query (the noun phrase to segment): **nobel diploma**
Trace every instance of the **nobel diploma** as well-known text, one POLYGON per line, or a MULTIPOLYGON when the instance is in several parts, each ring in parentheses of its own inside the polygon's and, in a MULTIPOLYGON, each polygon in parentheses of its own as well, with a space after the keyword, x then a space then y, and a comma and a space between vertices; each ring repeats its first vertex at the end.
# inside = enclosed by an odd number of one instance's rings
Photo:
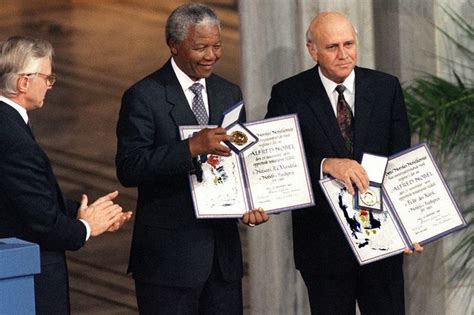
MULTIPOLYGON (((425 144, 421 144, 389 157, 383 180, 382 193, 384 211, 357 209, 352 202, 353 198, 347 191, 345 187, 332 178, 321 179, 320 184, 333 211, 354 253, 360 264, 366 264, 401 253, 405 248, 413 248, 412 243, 426 244, 461 229, 467 225, 453 197, 428 148, 425 144)), ((359 194, 359 200, 369 206, 377 203, 378 193, 373 193, 369 190, 364 194, 359 194)))
MULTIPOLYGON (((202 165, 202 182, 198 181, 196 176, 191 174, 189 178, 197 218, 241 217, 246 211, 261 206, 267 213, 273 213, 293 210, 314 205, 314 201, 298 120, 296 115, 288 115, 249 123, 242 125, 236 123, 226 129, 235 147, 230 157, 224 157, 210 154, 202 165), (253 143, 242 151, 240 146, 246 146, 247 141, 253 143)), ((195 126, 182 126, 180 128, 182 139, 186 138, 199 129, 195 126)))
POLYGON ((422 243, 432 239, 436 239, 462 226, 465 222, 456 203, 429 150, 426 145, 420 145, 400 155, 390 158, 384 181, 384 188, 388 197, 407 233, 411 243, 417 242, 422 243))

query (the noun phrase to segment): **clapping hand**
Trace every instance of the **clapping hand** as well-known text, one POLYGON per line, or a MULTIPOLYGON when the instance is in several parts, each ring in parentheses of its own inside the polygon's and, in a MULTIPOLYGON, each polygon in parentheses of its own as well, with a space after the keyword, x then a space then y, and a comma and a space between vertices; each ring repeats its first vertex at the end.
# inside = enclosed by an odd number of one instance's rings
POLYGON ((113 201, 118 195, 118 191, 114 191, 97 199, 96 201, 89 205, 88 204, 88 199, 87 195, 83 194, 77 217, 84 220, 88 223, 91 230, 91 236, 97 236, 107 231, 116 231, 126 222, 130 220, 131 216, 131 212, 122 212, 122 207, 119 205, 114 203, 113 201))

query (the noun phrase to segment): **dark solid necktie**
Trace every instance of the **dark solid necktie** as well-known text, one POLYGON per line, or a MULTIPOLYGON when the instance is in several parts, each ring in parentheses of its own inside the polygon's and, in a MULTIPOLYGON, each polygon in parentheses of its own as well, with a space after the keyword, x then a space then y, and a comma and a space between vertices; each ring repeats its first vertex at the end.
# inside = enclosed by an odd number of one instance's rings
POLYGON ((190 89, 195 95, 192 102, 192 110, 200 126, 201 125, 207 125, 208 123, 208 116, 204 103, 202 95, 203 84, 202 86, 200 83, 194 83, 190 88, 190 89))
POLYGON ((32 120, 28 119, 27 125, 29 129, 30 134, 34 140, 35 140, 35 139, 32 129, 31 121, 32 120))
POLYGON ((336 87, 336 91, 338 92, 337 111, 337 119, 341 133, 344 139, 346 147, 351 154, 353 150, 353 116, 350 108, 344 97, 343 93, 345 89, 344 85, 341 84, 336 87))

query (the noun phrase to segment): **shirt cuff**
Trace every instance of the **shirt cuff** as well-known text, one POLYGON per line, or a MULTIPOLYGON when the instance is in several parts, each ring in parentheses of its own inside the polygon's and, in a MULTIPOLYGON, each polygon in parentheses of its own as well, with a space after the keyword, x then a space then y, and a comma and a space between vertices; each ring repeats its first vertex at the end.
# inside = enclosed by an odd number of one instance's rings
POLYGON ((86 231, 86 237, 85 239, 87 242, 90 237, 91 231, 89 224, 84 220, 82 219, 78 219, 85 225, 86 231))
POLYGON ((320 179, 322 179, 326 177, 323 173, 323 164, 326 159, 327 158, 323 158, 320 165, 320 179))

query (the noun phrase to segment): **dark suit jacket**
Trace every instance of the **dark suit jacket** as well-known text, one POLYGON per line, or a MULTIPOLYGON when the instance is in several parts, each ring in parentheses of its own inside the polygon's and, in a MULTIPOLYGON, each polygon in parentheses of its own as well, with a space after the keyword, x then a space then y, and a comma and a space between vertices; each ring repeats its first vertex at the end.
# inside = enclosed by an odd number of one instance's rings
MULTIPOLYGON (((240 241, 236 220, 220 220, 196 219, 187 175, 194 167, 187 141, 180 140, 178 127, 182 125, 198 125, 169 60, 162 68, 143 79, 126 91, 123 97, 117 129, 118 149, 116 160, 118 178, 125 187, 138 187, 138 200, 129 266, 129 270, 138 281, 169 286, 179 286, 190 287, 203 284, 209 276, 215 255, 218 260, 224 279, 230 281, 242 278, 242 263, 240 241)), ((210 124, 219 124, 223 110, 242 99, 241 91, 237 86, 215 75, 211 75, 206 81, 210 114, 210 124)))
POLYGON ((77 250, 85 244, 86 230, 84 224, 76 219, 78 204, 64 199, 52 170, 49 159, 34 139, 29 128, 16 110, 0 101, 0 238, 9 237, 17 237, 40 245, 41 265, 41 274, 34 277, 37 314, 67 314, 69 310, 68 283, 66 263, 64 250, 77 250))
MULTIPOLYGON (((406 111, 401 88, 397 78, 377 71, 355 67, 355 115, 354 152, 351 156, 346 148, 328 97, 320 79, 317 66, 274 85, 268 107, 267 118, 292 113, 298 114, 315 196, 316 206, 301 210, 294 211, 292 215, 293 223, 294 251, 296 267, 303 272, 315 273, 340 274, 354 270, 358 264, 318 183, 320 176, 320 165, 323 158, 351 158, 360 162, 364 152, 388 156, 410 146, 410 135, 406 111)), ((401 255, 394 258, 383 260, 380 264, 401 264, 401 255)))

